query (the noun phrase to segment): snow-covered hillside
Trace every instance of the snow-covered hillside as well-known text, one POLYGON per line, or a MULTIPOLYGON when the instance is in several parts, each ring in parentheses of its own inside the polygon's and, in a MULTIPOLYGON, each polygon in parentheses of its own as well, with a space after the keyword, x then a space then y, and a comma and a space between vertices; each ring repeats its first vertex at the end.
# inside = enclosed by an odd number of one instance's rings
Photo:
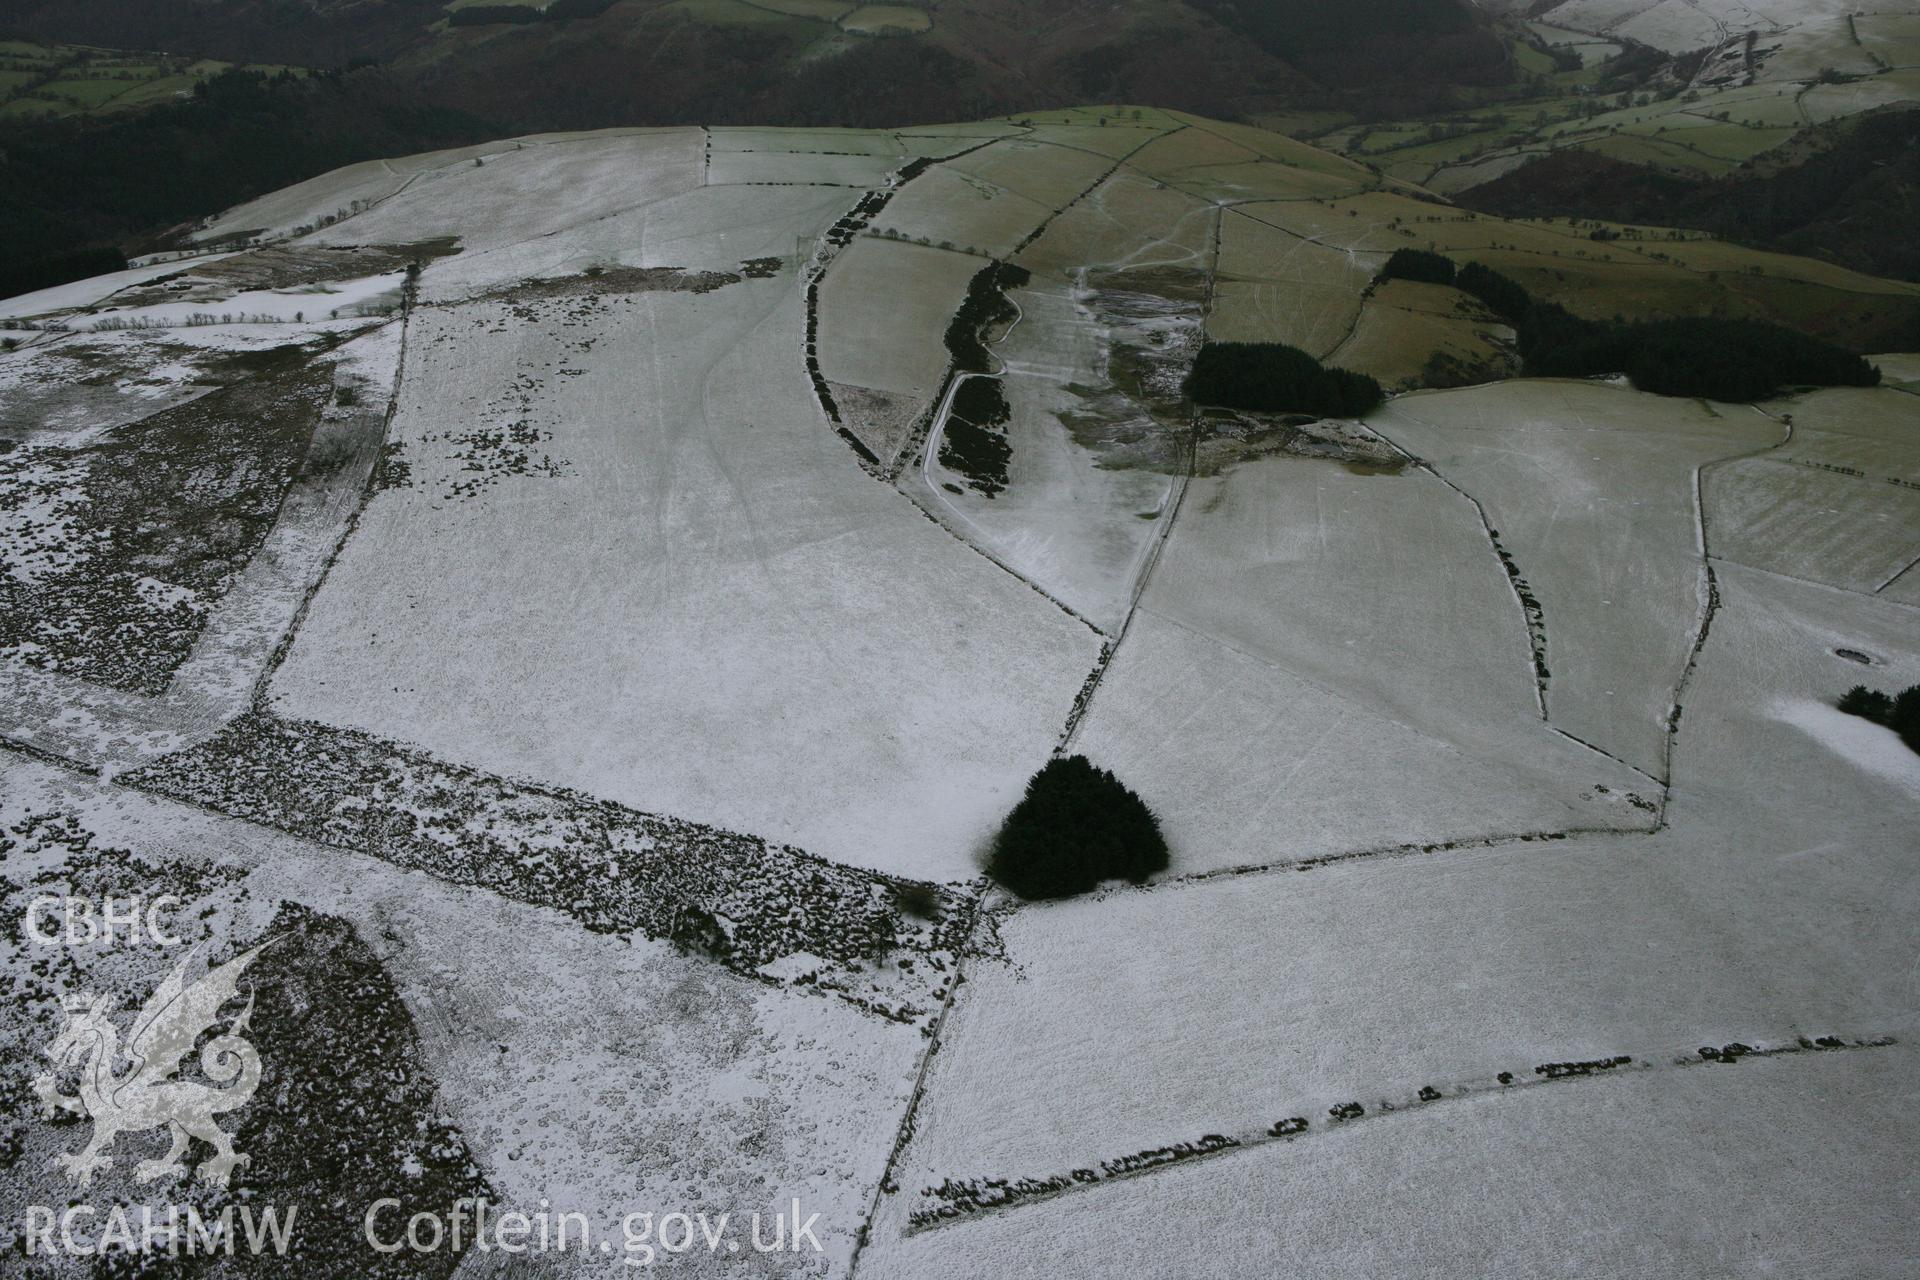
MULTIPOLYGON (((1920 762, 1891 732, 1831 709, 1847 687, 1920 684, 1920 357, 1887 357, 1881 387, 1799 391, 1754 405, 1655 397, 1612 382, 1516 379, 1511 323, 1457 288, 1375 276, 1402 247, 1480 260, 1582 315, 1730 314, 1894 332, 1920 311, 1920 288, 1672 232, 1482 218, 1357 162, 1249 126, 1108 106, 901 131, 638 129, 533 137, 341 170, 220 215, 197 255, 0 304, 0 838, 8 912, 43 892, 168 892, 209 956, 296 934, 257 1000, 268 1082, 241 1130, 257 1161, 234 1182, 306 1206, 310 1275, 505 1275, 482 1253, 370 1254, 358 1238, 362 1200, 390 1192, 425 1211, 481 1191, 502 1208, 575 1210, 612 1241, 630 1212, 817 1212, 822 1254, 679 1253, 685 1274, 918 1276, 1751 1274, 1763 1269, 1894 1276, 1920 1248, 1911 1203, 1920 1002, 1911 979, 1920 762), (1173 854, 1166 874, 1063 903, 1019 902, 980 874, 996 826, 1042 763, 1076 751, 1113 770, 1157 811, 1173 854), (1203 341, 1286 342, 1382 381, 1395 397, 1364 421, 1194 410, 1180 381, 1203 341), (415 1135, 364 1160, 308 1160, 310 1136, 357 1114, 415 1135)), ((160 962, 96 947, 46 957, 16 930, 0 941, 15 996, 0 1014, 9 1203, 64 1203, 73 1130, 28 1115, 41 1046, 82 988, 138 1008, 160 962)), ((1543 20, 1639 39, 1654 19, 1573 0, 1543 20)), ((125 1153, 93 1194, 146 1196, 125 1153)), ((625 1274, 617 1253, 559 1261, 625 1274)))

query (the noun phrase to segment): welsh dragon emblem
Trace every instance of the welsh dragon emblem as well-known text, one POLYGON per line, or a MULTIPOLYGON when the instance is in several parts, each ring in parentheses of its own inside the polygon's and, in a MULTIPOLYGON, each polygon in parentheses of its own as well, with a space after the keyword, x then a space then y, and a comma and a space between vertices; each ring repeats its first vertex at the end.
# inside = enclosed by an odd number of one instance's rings
POLYGON ((80 1152, 55 1156, 51 1162, 81 1187, 88 1186, 96 1171, 112 1167, 111 1149, 119 1135, 166 1127, 172 1145, 161 1158, 139 1161, 133 1178, 140 1184, 187 1172, 181 1159, 194 1137, 215 1148, 215 1155, 199 1164, 198 1177, 205 1183, 225 1187, 233 1169, 251 1158, 236 1151, 215 1117, 246 1105, 262 1078, 260 1057, 245 1036, 254 1003, 250 987, 245 1008, 199 1051, 200 1068, 215 1085, 173 1078, 203 1034, 217 1024, 221 1007, 238 995, 239 977, 267 945, 263 943, 188 984, 186 974, 199 949, 190 952, 152 994, 134 1020, 130 1037, 122 1049, 119 1030, 108 1016, 109 998, 83 995, 66 1003, 66 1025, 44 1051, 60 1071, 77 1066, 80 1071, 77 1095, 60 1093, 53 1073, 38 1075, 33 1085, 43 1104, 93 1119, 92 1138, 80 1152))

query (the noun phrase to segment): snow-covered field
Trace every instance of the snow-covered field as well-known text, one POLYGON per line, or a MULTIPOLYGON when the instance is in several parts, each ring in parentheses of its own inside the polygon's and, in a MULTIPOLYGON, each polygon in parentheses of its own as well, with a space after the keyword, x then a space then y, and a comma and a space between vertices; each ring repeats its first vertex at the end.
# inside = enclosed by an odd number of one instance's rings
POLYGON ((830 857, 938 879, 968 879, 977 845, 1047 751, 1099 646, 1092 632, 961 545, 862 474, 822 420, 800 368, 802 296, 787 276, 695 292, 641 292, 599 304, 590 323, 517 323, 507 302, 417 315, 392 438, 410 468, 410 486, 377 494, 311 610, 269 696, 281 714, 362 728, 499 772, 539 777, 650 810, 756 831, 830 857))
POLYGON ((1652 398, 1622 388, 1586 383, 1517 382, 1473 390, 1427 394, 1399 400, 1377 419, 1376 428, 1431 464, 1435 471, 1478 501, 1525 587, 1539 603, 1548 720, 1649 774, 1662 775, 1669 708, 1692 651, 1706 597, 1696 495, 1698 472, 1716 461, 1782 443, 1786 427, 1755 408, 1652 398))
MULTIPOLYGON (((1506 381, 1509 335, 1460 293, 1372 278, 1396 247, 1484 258, 1576 310, 1639 295, 1737 312, 1808 289, 1857 309, 1908 306, 1912 287, 1700 240, 1591 241, 1584 228, 1467 216, 1346 159, 1249 127, 1122 107, 901 131, 633 129, 527 138, 344 169, 224 214, 199 233, 224 249, 15 300, 0 367, 0 906, 16 916, 37 893, 177 893, 184 930, 220 961, 266 940, 251 1027, 264 1065, 260 1099, 236 1114, 246 1197, 297 1201, 315 1224, 302 1274, 408 1277, 629 1274, 621 1259, 369 1254, 359 1206, 395 1186, 411 1211, 482 1192, 504 1208, 576 1210, 615 1240, 626 1213, 815 1213, 822 1252, 666 1257, 681 1274, 843 1276, 1907 1275, 1920 1248, 1914 1201, 1918 754, 1835 699, 1920 683, 1920 360, 1882 357, 1888 385, 1737 406, 1652 397, 1610 382, 1506 381), (1172 854, 1166 873, 1059 903, 1021 903, 980 878, 995 828, 1038 765, 1068 752, 1110 768, 1157 811, 1172 854), (1201 337, 1288 341, 1399 382, 1441 352, 1495 381, 1396 397, 1362 423, 1194 409, 1180 384, 1201 337)), ((43 1123, 33 1082, 67 996, 98 991, 116 1018, 144 1000, 172 958, 99 946, 41 951, 12 924, 0 934, 0 1200, 54 1204, 82 1194, 46 1163, 85 1130, 43 1123)), ((1594 39, 1683 39, 1686 23, 1771 32, 1797 14, 1576 0, 1543 20, 1594 39)), ((125 1137, 89 1194, 134 1200, 153 1135, 125 1137)))
MULTIPOLYGON (((1754 32, 1767 43, 1806 27, 1822 31, 1832 20, 1863 11, 1849 0, 1651 0, 1563 0, 1545 5, 1534 5, 1529 11, 1530 16, 1555 26, 1584 33, 1621 36, 1671 52, 1683 52, 1721 43, 1754 32)), ((1906 12, 1906 5, 1876 4, 1867 12, 1906 12)))

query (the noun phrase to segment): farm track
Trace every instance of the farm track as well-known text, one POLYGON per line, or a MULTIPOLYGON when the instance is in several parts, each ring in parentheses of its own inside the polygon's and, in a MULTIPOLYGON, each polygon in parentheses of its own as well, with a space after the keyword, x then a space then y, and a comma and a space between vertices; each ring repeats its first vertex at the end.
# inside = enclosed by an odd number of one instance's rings
MULTIPOLYGON (((819 305, 820 289, 844 248, 878 215, 905 186, 934 163, 930 160, 912 173, 906 172, 917 160, 904 166, 885 187, 866 188, 862 197, 839 220, 858 224, 841 234, 838 222, 816 242, 812 261, 798 266, 805 289, 805 322, 803 356, 817 403, 839 436, 858 455, 862 469, 875 478, 892 484, 899 465, 899 455, 885 463, 842 421, 839 409, 828 387, 818 359, 819 305)), ((991 138, 942 158, 954 159, 989 147, 1000 138, 991 138)), ((941 391, 946 393, 954 377, 950 371, 941 391)), ((712 136, 708 134, 709 155, 712 136)))
MULTIPOLYGON (((1103 649, 1072 705, 1054 750, 1055 757, 1065 756, 1119 648, 1130 631, 1141 600, 1171 536, 1197 468, 1199 421, 1197 412, 1190 413, 1185 463, 1178 476, 1173 499, 1155 534, 1154 540, 1130 591, 1128 607, 1119 630, 1103 649)), ((1222 214, 1217 208, 1212 221, 1201 329, 1203 334, 1214 305, 1222 222, 1222 214)))
MULTIPOLYGON (((952 505, 932 479, 931 471, 955 398, 966 379, 974 377, 992 377, 997 375, 967 373, 950 377, 938 409, 927 431, 923 444, 915 447, 920 457, 920 472, 923 485, 950 511, 955 519, 972 526, 972 520, 952 505)), ((1067 615, 1102 637, 1106 634, 1092 621, 1032 579, 1021 573, 981 544, 964 536, 945 520, 916 501, 915 506, 921 514, 957 541, 1046 600, 1067 615)))

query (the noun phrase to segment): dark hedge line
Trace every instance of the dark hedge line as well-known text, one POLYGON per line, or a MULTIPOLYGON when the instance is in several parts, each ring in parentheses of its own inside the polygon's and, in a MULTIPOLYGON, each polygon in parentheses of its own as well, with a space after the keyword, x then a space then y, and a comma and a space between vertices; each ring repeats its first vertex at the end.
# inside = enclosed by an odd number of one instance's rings
POLYGON ((1278 343, 1209 343, 1203 346, 1185 383, 1186 394, 1197 403, 1253 411, 1305 413, 1329 417, 1361 417, 1380 405, 1385 396, 1378 382, 1369 376, 1338 368, 1327 368, 1304 350, 1278 343))

